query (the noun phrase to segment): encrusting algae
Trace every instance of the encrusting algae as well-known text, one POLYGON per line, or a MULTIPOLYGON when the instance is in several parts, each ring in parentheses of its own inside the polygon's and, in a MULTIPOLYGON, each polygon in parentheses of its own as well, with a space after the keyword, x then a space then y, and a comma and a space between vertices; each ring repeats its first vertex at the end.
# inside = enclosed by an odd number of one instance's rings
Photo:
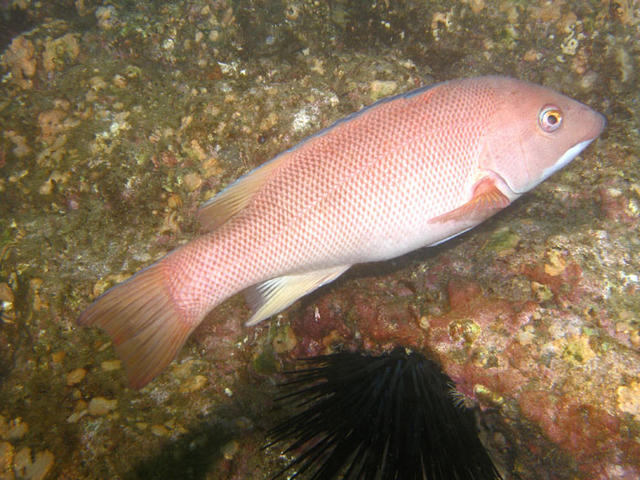
POLYGON ((135 10, 123 1, 26 2, 6 2, 29 17, 22 32, 0 20, 0 31, 13 33, 0 57, 0 414, 5 425, 23 425, 9 436, 0 420, 0 477, 19 478, 37 470, 47 478, 154 478, 270 478, 286 464, 277 450, 262 451, 275 381, 296 359, 347 350, 378 356, 400 345, 438 360, 467 405, 477 406, 484 441, 502 469, 525 480, 549 476, 564 479, 640 477, 636 384, 640 375, 639 239, 640 228, 637 115, 638 24, 632 2, 600 3, 495 0, 409 4, 394 2, 284 2, 279 10, 255 1, 137 2, 135 10), (197 235, 194 212, 224 186, 304 138, 389 92, 399 93, 443 80, 489 74, 509 75, 559 90, 607 115, 607 132, 578 160, 474 232, 432 249, 380 264, 356 268, 335 283, 297 303, 266 324, 248 330, 242 322, 251 315, 240 296, 232 298, 209 316, 167 371, 138 393, 127 388, 110 340, 99 332, 75 328, 75 320, 91 299, 197 235), (115 407, 101 415, 89 415, 89 403, 101 397, 115 407))

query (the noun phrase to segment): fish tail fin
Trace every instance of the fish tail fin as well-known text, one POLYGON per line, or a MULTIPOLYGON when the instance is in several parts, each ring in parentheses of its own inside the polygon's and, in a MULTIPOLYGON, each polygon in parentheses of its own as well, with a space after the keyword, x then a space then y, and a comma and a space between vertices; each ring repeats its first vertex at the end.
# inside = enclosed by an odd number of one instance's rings
POLYGON ((127 280, 113 287, 103 294, 80 315, 78 323, 82 325, 95 325, 106 331, 112 339, 117 353, 123 362, 130 385, 137 389, 142 388, 163 370, 174 358, 190 334, 203 318, 195 320, 185 318, 173 301, 167 290, 165 283, 166 277, 161 260, 139 272, 127 280))

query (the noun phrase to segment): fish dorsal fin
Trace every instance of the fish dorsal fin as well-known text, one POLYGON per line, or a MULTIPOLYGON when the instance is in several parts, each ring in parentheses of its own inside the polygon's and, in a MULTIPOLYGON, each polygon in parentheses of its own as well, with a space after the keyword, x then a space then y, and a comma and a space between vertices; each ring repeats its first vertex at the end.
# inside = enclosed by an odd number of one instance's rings
POLYGON ((254 313, 247 322, 246 326, 252 326, 278 313, 303 296, 334 280, 347 270, 351 265, 345 265, 306 273, 283 276, 271 279, 249 288, 245 292, 245 296, 254 313))
POLYGON ((198 211, 196 215, 203 232, 210 232, 218 228, 245 207, 253 196, 262 186, 274 170, 279 167, 288 156, 285 152, 268 162, 247 173, 228 186, 210 200, 203 204, 198 211))
POLYGON ((472 198, 468 202, 457 208, 449 212, 432 219, 431 223, 442 223, 450 221, 481 221, 496 213, 510 204, 509 198, 502 193, 497 187, 493 179, 489 178, 484 178, 477 183, 474 189, 472 198))

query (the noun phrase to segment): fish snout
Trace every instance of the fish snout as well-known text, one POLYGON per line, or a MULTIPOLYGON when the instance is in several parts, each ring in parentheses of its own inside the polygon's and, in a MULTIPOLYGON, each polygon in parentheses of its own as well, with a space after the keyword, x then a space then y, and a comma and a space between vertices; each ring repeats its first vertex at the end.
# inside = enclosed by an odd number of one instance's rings
POLYGON ((580 105, 580 109, 577 113, 576 117, 578 121, 584 125, 584 137, 577 143, 590 142, 596 139, 603 131, 606 126, 607 121, 605 116, 597 111, 585 105, 580 105))

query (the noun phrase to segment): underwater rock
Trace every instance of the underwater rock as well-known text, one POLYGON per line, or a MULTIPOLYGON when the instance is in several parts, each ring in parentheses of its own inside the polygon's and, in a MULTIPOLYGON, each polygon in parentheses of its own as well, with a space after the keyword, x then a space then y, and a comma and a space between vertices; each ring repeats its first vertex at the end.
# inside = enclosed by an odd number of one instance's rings
POLYGON ((192 393, 197 391, 203 388, 207 383, 207 378, 202 375, 196 375, 187 379, 180 387, 179 391, 182 393, 192 393))
POLYGON ((5 302, 11 304, 14 300, 14 296, 13 292, 9 286, 6 282, 0 282, 0 302, 5 302))
POLYGON ((11 152, 18 158, 22 158, 28 155, 32 150, 27 143, 27 137, 19 134, 12 130, 8 130, 3 132, 3 136, 11 141, 15 145, 11 152))
POLYGON ((77 37, 80 35, 68 33, 61 37, 54 39, 47 39, 44 44, 44 50, 42 55, 43 67, 47 73, 57 70, 61 70, 65 64, 75 61, 80 51, 79 43, 77 37))
POLYGON ((96 8, 95 15, 98 21, 98 25, 101 29, 105 30, 109 30, 113 28, 118 22, 115 7, 111 5, 103 6, 96 8))
POLYGON ((632 414, 637 421, 640 421, 640 378, 631 382, 629 386, 621 386, 616 390, 618 401, 618 408, 623 412, 632 414))
POLYGON ((370 96, 372 101, 376 101, 384 97, 390 96, 397 91, 398 85, 396 81, 390 80, 385 81, 379 80, 374 80, 370 86, 370 96))
POLYGON ((38 116, 38 124, 40 128, 40 137, 42 141, 48 144, 51 144, 57 135, 65 129, 64 121, 68 113, 58 109, 53 109, 40 113, 38 116))
POLYGON ((505 441, 489 441, 493 452, 508 451, 510 476, 525 479, 640 478, 640 456, 637 451, 640 370, 638 205, 637 64, 638 9, 636 1, 596 2, 477 0, 458 2, 337 2, 197 0, 193 2, 139 2, 80 0, 60 2, 6 0, 25 7, 33 23, 7 37, 0 67, 0 281, 10 289, 0 294, 0 415, 0 478, 14 479, 14 454, 27 445, 34 454, 47 448, 56 458, 47 478, 153 478, 138 472, 140 463, 170 465, 177 478, 267 479, 283 461, 260 450, 266 392, 282 367, 296 358, 350 348, 375 355, 400 344, 420 353, 434 352, 471 402, 475 399, 505 441), (596 106, 610 119, 607 134, 582 160, 485 227, 431 252, 357 272, 287 311, 279 322, 250 330, 241 326, 248 313, 241 297, 233 300, 201 328, 180 359, 195 362, 182 376, 171 370, 152 387, 136 394, 122 386, 120 371, 107 372, 103 366, 114 359, 106 337, 77 331, 71 323, 89 295, 97 296, 143 263, 159 257, 195 233, 188 219, 196 207, 233 179, 305 136, 369 102, 372 81, 397 81, 397 93, 444 79, 495 72, 508 74, 546 84, 596 106), (81 120, 78 128, 58 131, 44 155, 38 114, 54 109, 68 114, 60 121, 81 120), (44 67, 44 48, 68 34, 75 35, 80 49, 76 58, 50 50, 51 72, 44 67), (97 396, 118 400, 117 408, 104 416, 89 416, 88 401, 97 396), (7 439, 8 422, 22 417, 30 429, 21 439, 7 439), (202 429, 212 425, 223 434, 206 453, 202 447, 202 429), (560 63, 567 27, 574 28, 577 50, 560 63), (193 170, 203 178, 201 187, 189 193, 183 178, 193 170), (180 439, 166 422, 178 417, 191 432, 180 439), (67 374, 81 367, 89 372, 80 383, 67 387, 67 374), (228 460, 219 452, 231 438, 238 438, 239 450, 228 460), (235 421, 245 414, 256 424, 236 437, 235 421), (185 213, 165 222, 173 233, 159 234, 167 209, 185 213), (479 297, 473 296, 455 276, 482 286, 479 297), (265 348, 261 361, 269 375, 262 378, 251 359, 265 348), (160 47, 171 37, 176 64, 168 65, 169 52, 160 47), (150 426, 163 425, 171 435, 157 438, 150 426), (29 287, 33 276, 44 279, 39 291, 29 287), (266 49, 267 36, 254 35, 264 30, 277 40, 266 49), (567 238, 560 247, 551 239, 560 232, 567 238), (432 18, 440 39, 436 42, 430 28, 432 18), (461 311, 464 300, 472 303, 471 311, 461 311), (118 272, 95 283, 94 276, 118 272), (249 18, 244 27, 233 18, 249 18), (182 130, 184 116, 194 117, 182 130), (553 421, 567 431, 563 438, 553 421))
POLYGON ((117 404, 117 399, 110 400, 103 397, 93 397, 89 403, 88 408, 88 414, 95 416, 102 416, 107 414, 116 408, 117 404))
POLYGON ((12 444, 8 442, 0 442, 0 478, 8 480, 13 480, 13 467, 14 449, 12 444))
POLYGON ((35 50, 34 44, 23 35, 20 35, 13 40, 2 57, 2 63, 12 75, 12 81, 22 89, 29 89, 34 85, 31 79, 34 75, 36 71, 36 60, 34 56, 35 50))
POLYGON ((81 368, 77 368, 68 373, 66 377, 66 384, 69 386, 75 385, 81 382, 85 377, 87 373, 85 369, 81 368))
POLYGON ((29 429, 28 424, 22 420, 22 418, 18 417, 11 421, 8 425, 8 429, 6 437, 10 440, 16 440, 21 439, 28 433, 29 429))
POLYGON ((106 372, 113 371, 117 370, 121 368, 121 361, 117 359, 113 359, 115 360, 104 361, 101 363, 101 367, 102 371, 106 372))
POLYGON ((29 447, 24 447, 15 454, 14 459, 14 468, 17 478, 28 480, 43 480, 47 475, 53 466, 54 462, 54 456, 50 451, 46 450, 36 453, 34 458, 29 447))

